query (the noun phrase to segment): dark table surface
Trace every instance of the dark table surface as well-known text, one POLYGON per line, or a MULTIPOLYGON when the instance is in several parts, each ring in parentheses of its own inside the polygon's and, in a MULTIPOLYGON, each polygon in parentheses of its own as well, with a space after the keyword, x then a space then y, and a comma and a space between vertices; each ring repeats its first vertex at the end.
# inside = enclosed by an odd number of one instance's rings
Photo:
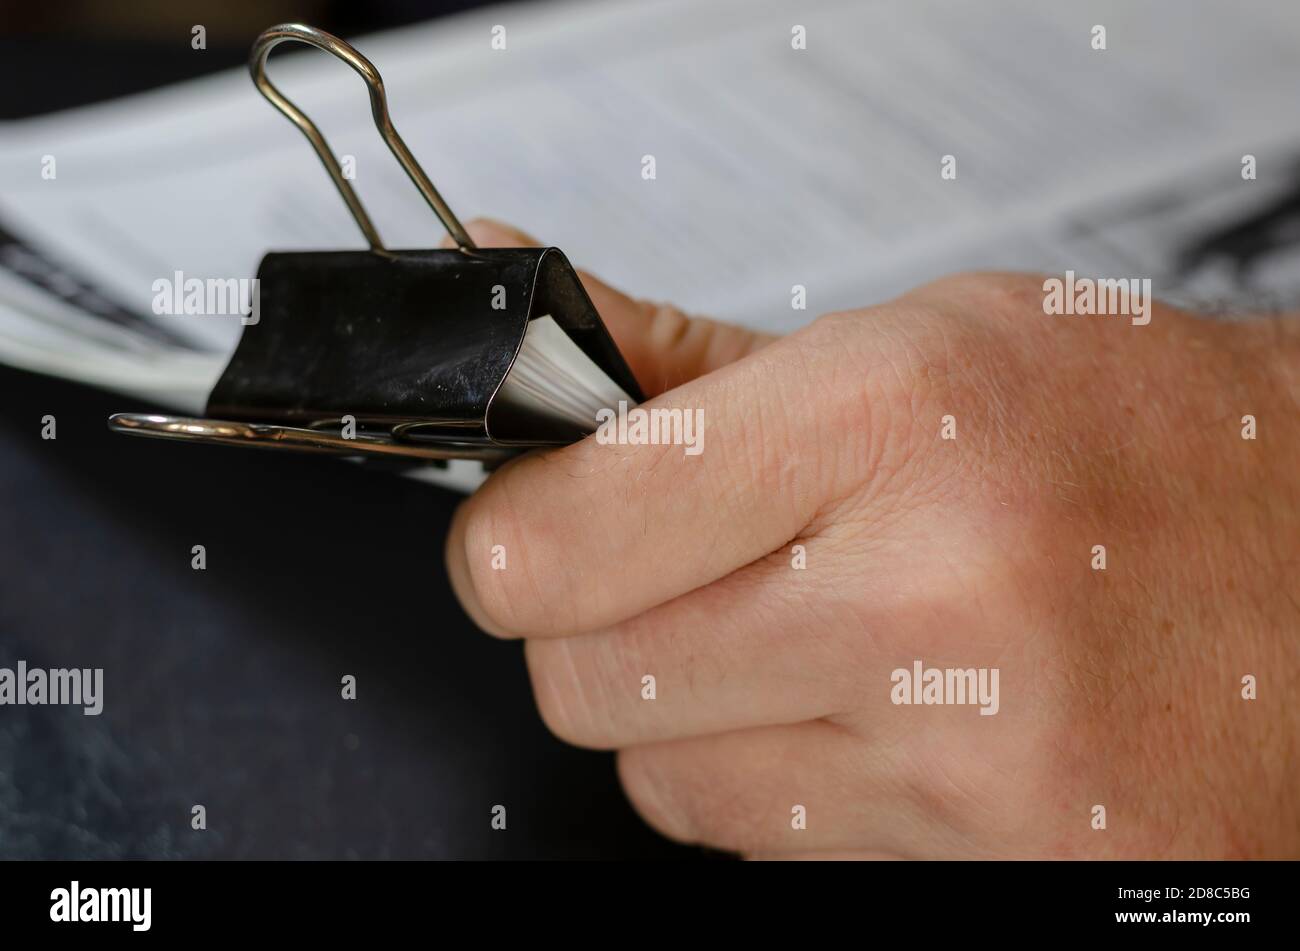
MULTIPOLYGON (((338 461, 124 438, 107 432, 110 412, 147 410, 135 400, 0 367, 0 666, 104 667, 104 711, 96 717, 69 706, 0 706, 0 858, 646 857, 699 855, 660 839, 637 818, 618 788, 612 755, 570 749, 550 736, 536 714, 520 647, 481 634, 458 607, 445 578, 442 549, 456 494, 338 461), (342 700, 340 679, 357 677, 357 700, 342 700), (507 806, 507 830, 491 829, 491 809, 507 806), (206 546, 207 570, 191 569, 191 548, 206 546), (41 418, 57 418, 57 440, 41 439, 41 418), (207 830, 191 829, 191 808, 206 807, 207 830)), ((87 41, 0 40, 4 74, 34 70, 50 78, 0 94, 0 116, 11 118, 180 77, 145 51, 87 41)))

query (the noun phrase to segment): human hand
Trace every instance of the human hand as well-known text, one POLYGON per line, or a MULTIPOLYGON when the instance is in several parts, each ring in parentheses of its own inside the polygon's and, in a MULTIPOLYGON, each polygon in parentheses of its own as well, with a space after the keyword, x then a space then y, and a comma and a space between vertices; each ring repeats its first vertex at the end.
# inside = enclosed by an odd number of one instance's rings
MULTIPOLYGON (((619 750, 619 773, 632 802, 653 826, 675 838, 758 856, 1053 857, 1262 857, 1300 854, 1300 809, 1294 796, 1300 716, 1286 700, 1300 687, 1300 604, 1292 575, 1300 550, 1300 331, 1294 321, 1219 324, 1156 305, 1151 322, 1044 315, 1042 278, 969 274, 938 281, 883 305, 827 316, 779 341, 635 302, 585 277, 589 292, 654 405, 703 410, 707 438, 698 457, 674 445, 607 445, 593 439, 511 461, 458 510, 447 543, 447 564, 457 595, 480 627, 499 636, 522 637, 540 714, 555 734, 576 745, 619 750), (987 670, 983 702, 931 705, 894 703, 917 662, 925 669, 987 670), (1243 439, 1244 415, 1255 417, 1259 437, 1243 439), (495 545, 505 546, 507 569, 492 569, 495 545), (1257 678, 1258 699, 1245 699, 1244 677, 1257 678), (644 699, 644 677, 654 677, 654 700, 644 699)), ((527 242, 498 225, 471 229, 484 247, 527 242)))

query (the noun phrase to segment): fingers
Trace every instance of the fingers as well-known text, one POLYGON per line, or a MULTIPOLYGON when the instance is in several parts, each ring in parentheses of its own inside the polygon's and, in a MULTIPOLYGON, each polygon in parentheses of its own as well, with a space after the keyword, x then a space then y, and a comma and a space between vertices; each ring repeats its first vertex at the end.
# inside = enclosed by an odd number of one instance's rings
MULTIPOLYGON (((631 298, 583 271, 579 276, 595 307, 638 381, 649 396, 653 396, 741 358, 773 340, 773 336, 702 318, 691 318, 671 306, 631 298)), ((542 243, 514 227, 486 219, 477 219, 467 224, 467 230, 479 247, 535 247, 542 243)), ((454 246, 448 237, 442 245, 454 246)))
MULTIPOLYGON (((877 667, 875 650, 839 579, 813 578, 811 572, 792 570, 788 549, 749 565, 720 580, 607 629, 583 636, 530 640, 525 648, 536 700, 544 720, 555 735, 575 745, 606 749, 768 725, 797 723, 872 704, 860 686, 877 667), (852 645, 833 634, 853 630, 852 645)), ((855 597, 869 580, 852 586, 855 597)))
POLYGON ((586 273, 579 272, 584 286, 638 381, 649 396, 657 395, 735 361, 761 348, 776 338, 770 335, 700 317, 689 317, 671 305, 629 298, 586 273))
POLYGON ((619 776, 632 803, 651 826, 675 840, 746 853, 763 854, 820 851, 880 851, 903 855, 912 853, 921 834, 917 807, 890 777, 892 766, 860 739, 839 726, 823 720, 629 748, 618 756, 619 776))
POLYGON ((446 557, 454 588, 475 620, 492 633, 521 636, 567 636, 611 625, 717 579, 779 548, 802 532, 851 467, 846 459, 856 443, 846 427, 858 428, 861 420, 845 421, 830 400, 812 396, 831 384, 797 354, 780 352, 785 340, 651 401, 646 407, 693 415, 700 440, 693 455, 682 444, 603 444, 594 437, 558 450, 525 456, 502 468, 458 510, 449 530, 446 557))

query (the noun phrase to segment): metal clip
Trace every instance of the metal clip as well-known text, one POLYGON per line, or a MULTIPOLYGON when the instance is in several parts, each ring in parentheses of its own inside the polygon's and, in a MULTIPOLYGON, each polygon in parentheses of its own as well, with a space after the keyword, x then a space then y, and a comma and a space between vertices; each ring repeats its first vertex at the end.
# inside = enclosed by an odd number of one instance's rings
POLYGON ((641 391, 567 259, 555 248, 478 249, 406 147, 390 120, 382 78, 372 64, 348 44, 321 29, 287 23, 262 32, 250 50, 250 74, 259 91, 304 133, 369 243, 369 251, 268 252, 258 268, 263 321, 247 327, 207 400, 206 419, 152 414, 116 414, 108 422, 113 431, 139 436, 438 464, 454 459, 478 460, 488 467, 530 447, 563 445, 584 435, 571 422, 537 419, 496 398, 511 371, 533 318, 548 316, 624 392, 640 401, 641 391), (328 51, 348 63, 367 83, 374 122, 392 152, 460 249, 388 251, 320 130, 267 79, 265 66, 271 49, 290 40, 328 51))
POLYGON ((382 137, 413 183, 461 250, 473 250, 475 244, 413 156, 396 130, 389 114, 383 80, 373 64, 348 43, 325 31, 306 25, 290 23, 271 27, 260 34, 251 49, 249 67, 254 84, 265 97, 300 129, 313 147, 372 249, 378 251, 385 250, 382 240, 355 191, 345 177, 340 164, 316 125, 272 84, 266 74, 266 62, 272 49, 283 42, 296 41, 327 51, 350 65, 366 82, 375 124, 382 137))

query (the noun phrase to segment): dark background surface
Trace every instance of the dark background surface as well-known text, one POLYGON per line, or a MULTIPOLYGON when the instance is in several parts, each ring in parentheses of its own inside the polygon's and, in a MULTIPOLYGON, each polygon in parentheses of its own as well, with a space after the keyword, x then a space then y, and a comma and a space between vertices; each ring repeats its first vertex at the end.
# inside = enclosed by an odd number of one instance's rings
MULTIPOLYGON (((550 736, 536 714, 519 643, 501 643, 479 632, 461 611, 444 578, 442 547, 457 494, 337 461, 131 439, 109 434, 104 421, 111 412, 146 410, 135 401, 0 366, 0 667, 104 667, 104 713, 87 718, 78 707, 0 707, 0 858, 630 857, 699 855, 662 840, 641 823, 619 791, 612 756, 571 749, 550 736), (508 830, 492 831, 490 810, 495 803, 507 806, 508 830), (357 701, 341 700, 340 678, 357 676, 357 701), (207 831, 189 827, 194 804, 207 807, 207 831), (206 546, 207 570, 191 570, 191 547, 206 546), (57 418, 57 440, 41 440, 41 417, 57 418)), ((102 25, 87 4, 33 6, 0 27, 0 118, 14 118, 103 99, 242 63, 258 29, 296 17, 348 36, 475 4, 456 3, 266 4, 264 15, 236 2, 192 17, 209 26, 209 50, 190 52, 185 22, 179 44, 163 16, 148 30, 102 25)))

